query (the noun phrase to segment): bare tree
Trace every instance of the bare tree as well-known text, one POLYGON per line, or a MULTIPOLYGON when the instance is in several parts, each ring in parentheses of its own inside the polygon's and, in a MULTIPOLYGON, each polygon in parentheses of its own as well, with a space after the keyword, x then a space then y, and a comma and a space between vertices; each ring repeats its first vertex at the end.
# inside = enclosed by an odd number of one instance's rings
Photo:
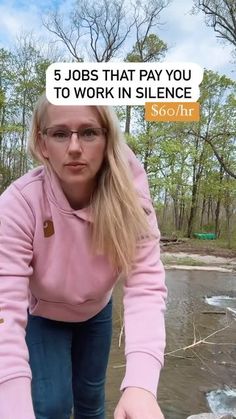
POLYGON ((95 61, 100 62, 108 62, 116 55, 126 40, 134 24, 134 19, 130 18, 126 8, 124 0, 116 0, 111 2, 108 0, 103 0, 100 2, 91 4, 84 0, 78 3, 79 7, 75 12, 75 19, 81 20, 83 27, 89 31, 90 41, 90 54, 95 61))
POLYGON ((161 25, 160 19, 160 15, 163 9, 169 5, 170 0, 149 0, 144 4, 139 3, 137 8, 134 4, 135 14, 135 28, 136 42, 132 52, 130 53, 135 55, 135 61, 146 62, 157 61, 164 56, 167 50, 167 45, 161 40, 156 36, 155 31, 157 26, 161 25))
POLYGON ((153 28, 157 26, 159 22, 159 16, 162 10, 169 4, 170 0, 135 0, 133 4, 129 5, 123 0, 115 0, 111 2, 108 0, 92 1, 88 3, 86 0, 77 1, 73 11, 67 18, 58 12, 54 12, 48 17, 43 19, 43 25, 61 41, 73 58, 77 61, 83 60, 85 56, 93 61, 100 62, 107 62, 121 53, 124 58, 125 44, 129 37, 135 37, 136 48, 141 58, 139 61, 150 61, 154 59, 155 54, 153 50, 149 47, 149 55, 144 60, 145 47, 147 52, 148 42, 153 44, 153 40, 148 38, 153 28))
POLYGON ((76 21, 75 16, 73 18, 71 15, 71 21, 67 26, 64 21, 64 16, 60 15, 58 11, 55 11, 48 15, 47 18, 42 17, 43 24, 48 31, 55 35, 57 41, 61 41, 66 48, 74 59, 79 62, 83 61, 82 56, 82 52, 81 45, 79 42, 82 36, 81 31, 81 21, 76 21))
POLYGON ((236 47, 236 4, 235 0, 196 0, 195 3, 196 8, 204 12, 206 16, 206 21, 209 26, 213 28, 219 38, 220 38, 236 47))
POLYGON ((85 50, 89 58, 97 62, 107 62, 117 55, 127 38, 134 24, 134 19, 131 19, 127 11, 124 0, 117 0, 110 2, 107 0, 102 0, 98 2, 93 1, 89 3, 85 0, 77 2, 75 9, 69 18, 69 24, 66 26, 64 18, 57 12, 51 14, 49 18, 43 20, 43 24, 48 30, 59 38, 76 61, 81 61, 85 50))

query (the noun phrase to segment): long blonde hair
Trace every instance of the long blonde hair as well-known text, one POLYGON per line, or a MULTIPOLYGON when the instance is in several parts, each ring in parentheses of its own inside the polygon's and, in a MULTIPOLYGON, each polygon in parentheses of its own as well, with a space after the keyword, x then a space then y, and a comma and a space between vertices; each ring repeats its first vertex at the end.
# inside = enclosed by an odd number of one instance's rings
MULTIPOLYGON (((127 274, 130 272, 131 266, 134 259, 138 240, 144 236, 148 236, 150 233, 146 215, 141 205, 138 194, 134 186, 127 158, 127 151, 122 133, 115 113, 110 107, 104 106, 95 106, 99 114, 103 125, 107 130, 107 140, 106 157, 98 178, 97 187, 93 194, 91 201, 91 207, 94 221, 91 225, 92 249, 96 254, 105 254, 109 259, 113 266, 120 272, 127 274)), ((28 149, 34 158, 45 165, 49 162, 43 157, 39 143, 39 139, 38 132, 43 129, 45 117, 49 103, 45 95, 42 95, 36 104, 32 119, 28 143, 28 149)))

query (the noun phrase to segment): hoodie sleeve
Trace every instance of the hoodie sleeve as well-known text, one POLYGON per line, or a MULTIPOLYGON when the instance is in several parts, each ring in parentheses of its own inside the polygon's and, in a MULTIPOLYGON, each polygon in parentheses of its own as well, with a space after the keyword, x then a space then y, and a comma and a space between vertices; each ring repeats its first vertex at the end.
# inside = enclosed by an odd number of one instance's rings
POLYGON ((138 243, 137 250, 131 273, 124 283, 124 315, 125 337, 126 372, 121 387, 121 391, 127 387, 138 387, 143 388, 151 392, 156 396, 156 394, 160 371, 163 364, 165 343, 165 330, 164 317, 166 292, 164 268, 160 260, 160 250, 159 241, 160 235, 157 224, 155 212, 152 203, 150 195, 146 173, 141 164, 130 149, 128 149, 128 159, 133 175, 135 186, 139 194, 141 203, 147 215, 150 227, 153 234, 153 238, 145 239, 138 243))
POLYGON ((0 417, 3 419, 35 419, 32 405, 31 394, 31 373, 28 361, 28 352, 25 340, 25 331, 27 320, 29 278, 32 273, 31 261, 32 259, 32 250, 34 218, 31 209, 17 188, 13 184, 0 196, 0 417))

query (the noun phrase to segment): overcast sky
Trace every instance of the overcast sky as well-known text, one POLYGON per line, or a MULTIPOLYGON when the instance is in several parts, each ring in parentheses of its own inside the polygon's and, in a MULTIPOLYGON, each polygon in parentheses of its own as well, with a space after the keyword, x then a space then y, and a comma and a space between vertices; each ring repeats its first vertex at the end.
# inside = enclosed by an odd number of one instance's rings
MULTIPOLYGON (((162 24, 158 31, 158 35, 162 40, 168 44, 169 50, 165 60, 172 61, 186 61, 198 63, 203 67, 227 75, 236 81, 236 63, 233 63, 231 52, 232 48, 217 41, 216 35, 212 28, 208 28, 205 24, 203 14, 191 15, 190 12, 193 4, 192 0, 172 0, 172 3, 162 13, 161 18, 162 24)), ((0 47, 10 47, 15 41, 17 35, 22 29, 26 31, 34 30, 36 34, 42 35, 41 18, 42 11, 47 10, 48 6, 53 7, 59 3, 66 10, 70 4, 74 4, 69 0, 56 0, 52 1, 44 0, 38 0, 37 4, 35 0, 0 0, 0 47)))

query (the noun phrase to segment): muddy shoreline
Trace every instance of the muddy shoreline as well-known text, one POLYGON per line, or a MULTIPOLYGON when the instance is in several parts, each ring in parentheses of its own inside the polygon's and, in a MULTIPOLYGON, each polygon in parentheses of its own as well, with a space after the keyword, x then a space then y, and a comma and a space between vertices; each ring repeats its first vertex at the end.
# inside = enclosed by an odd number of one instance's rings
POLYGON ((161 258, 166 270, 171 269, 176 269, 199 270, 208 270, 226 272, 232 272, 236 271, 236 258, 221 257, 217 256, 209 255, 202 255, 195 253, 191 253, 179 252, 177 253, 165 252, 161 254, 161 258))
POLYGON ((206 245, 206 244, 199 246, 199 242, 185 241, 180 243, 174 244, 161 245, 161 258, 166 269, 179 269, 208 270, 226 272, 232 272, 236 271, 236 252, 235 250, 219 248, 214 247, 210 244, 206 245))
POLYGON ((184 239, 184 240, 176 243, 162 244, 161 242, 161 253, 179 253, 181 252, 189 254, 197 254, 200 256, 212 256, 225 258, 230 259, 236 259, 236 250, 232 249, 228 249, 219 247, 216 247, 215 243, 210 241, 202 243, 196 240, 192 240, 184 239))

